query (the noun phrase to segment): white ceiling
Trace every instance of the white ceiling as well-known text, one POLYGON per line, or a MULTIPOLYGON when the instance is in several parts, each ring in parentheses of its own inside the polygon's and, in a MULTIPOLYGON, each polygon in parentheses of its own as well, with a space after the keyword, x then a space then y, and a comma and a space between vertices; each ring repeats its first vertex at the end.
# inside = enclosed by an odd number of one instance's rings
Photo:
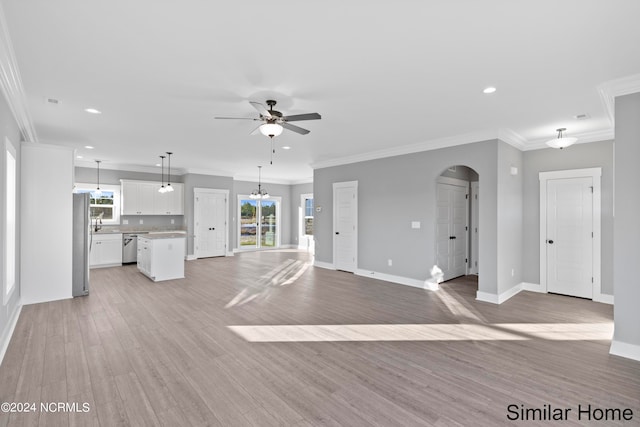
POLYGON ((225 2, 210 0, 158 1, 1 0, 37 141, 75 147, 84 160, 102 159, 105 168, 154 167, 163 151, 173 151, 172 166, 194 173, 224 174, 241 179, 256 179, 256 165, 263 165, 263 180, 274 182, 304 182, 312 178, 312 165, 323 165, 475 140, 501 135, 525 149, 538 148, 541 142, 554 136, 556 127, 567 127, 567 136, 578 136, 587 141, 613 135, 612 125, 598 89, 606 82, 640 74, 640 24, 640 0, 588 0, 348 1, 303 2, 294 0, 225 2), (278 109, 287 115, 319 111, 323 120, 295 123, 312 131, 306 137, 287 131, 275 139, 276 152, 273 165, 269 165, 269 138, 249 135, 256 123, 249 121, 213 120, 214 116, 252 117, 256 115, 248 100, 263 102, 271 98, 278 100, 278 109), (498 88, 494 94, 486 95, 481 92, 489 84, 498 88), (103 111, 100 116, 83 112, 87 106, 103 111), (589 114, 587 121, 572 118, 577 114, 589 114), (60 100, 58 105, 46 102, 47 97, 60 100))

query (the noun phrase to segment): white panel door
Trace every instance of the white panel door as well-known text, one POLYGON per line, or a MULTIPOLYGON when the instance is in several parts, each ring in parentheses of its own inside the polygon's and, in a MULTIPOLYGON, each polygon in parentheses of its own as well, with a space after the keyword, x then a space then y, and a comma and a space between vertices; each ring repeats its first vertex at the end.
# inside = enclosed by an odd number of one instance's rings
POLYGON ((467 188, 451 184, 437 183, 437 189, 436 236, 436 249, 437 265, 443 272, 443 280, 447 280, 467 274, 467 222, 468 218, 467 195, 467 188))
POLYGON ((349 182, 345 183, 334 183, 333 193, 334 211, 334 265, 336 269, 350 272, 354 272, 357 267, 357 182, 349 182))
POLYGON ((547 181, 547 234, 546 238, 547 260, 547 290, 550 292, 593 299, 593 177, 582 177, 580 178, 552 179, 547 181))
POLYGON ((197 258, 224 256, 226 255, 227 224, 227 195, 222 192, 211 192, 196 189, 194 200, 194 227, 195 231, 194 246, 194 253, 197 258))

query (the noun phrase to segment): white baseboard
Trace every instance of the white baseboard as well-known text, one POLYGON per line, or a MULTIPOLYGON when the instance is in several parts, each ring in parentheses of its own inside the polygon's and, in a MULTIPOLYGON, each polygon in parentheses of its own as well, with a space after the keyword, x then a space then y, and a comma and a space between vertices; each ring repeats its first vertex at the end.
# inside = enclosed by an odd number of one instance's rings
POLYGON ((233 251, 228 251, 226 255, 227 256, 235 256, 235 252, 233 251))
POLYGON ((408 286, 435 291, 439 289, 439 285, 426 281, 422 281, 420 280, 393 275, 367 270, 358 269, 353 273, 359 276, 372 278, 385 281, 408 286))
POLYGON ((607 304, 614 305, 614 297, 613 295, 601 294, 602 293, 594 295, 593 300, 593 301, 607 304))
POLYGON ((503 303, 523 290, 525 285, 523 281, 504 292, 500 294, 493 294, 485 292, 478 291, 476 295, 476 300, 496 304, 501 304, 503 303))
POLYGON ((18 303, 18 304, 10 318, 8 320, 7 325, 5 329, 0 337, 0 365, 1 365, 9 344, 14 331, 22 309, 22 304, 18 303))
POLYGON ((189 254, 187 255, 186 255, 185 259, 188 261, 190 261, 198 259, 195 254, 189 254))
POLYGON ((541 284, 530 283, 526 282, 522 282, 523 288, 523 290, 532 292, 545 293, 546 293, 546 290, 544 290, 541 284))
POLYGON ((640 345, 630 344, 614 340, 612 340, 610 350, 610 354, 631 359, 635 360, 640 361, 640 345))
POLYGON ((314 266, 321 268, 332 270, 336 270, 335 266, 331 263, 324 262, 316 260, 314 260, 314 266))

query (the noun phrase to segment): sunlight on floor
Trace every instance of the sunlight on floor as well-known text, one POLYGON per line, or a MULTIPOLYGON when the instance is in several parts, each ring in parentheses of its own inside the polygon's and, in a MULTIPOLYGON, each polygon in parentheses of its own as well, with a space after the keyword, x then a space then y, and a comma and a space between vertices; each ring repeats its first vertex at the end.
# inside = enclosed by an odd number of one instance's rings
POLYGON ((256 299, 266 299, 274 288, 291 284, 295 282, 309 267, 310 263, 298 260, 289 259, 279 265, 263 276, 253 284, 247 287, 237 294, 224 308, 229 308, 245 304, 256 299))
POLYGON ((328 325, 247 325, 227 326, 235 333, 249 342, 328 342, 351 341, 445 341, 528 340, 535 339, 568 341, 579 340, 611 340, 613 332, 613 323, 593 323, 587 324, 565 323, 518 323, 514 324, 384 324, 328 325))
POLYGON ((466 319, 469 321, 473 321, 481 323, 486 323, 486 319, 471 306, 467 306, 463 300, 457 298, 451 293, 444 288, 440 288, 438 292, 434 293, 446 307, 450 312, 452 314, 459 318, 466 319))

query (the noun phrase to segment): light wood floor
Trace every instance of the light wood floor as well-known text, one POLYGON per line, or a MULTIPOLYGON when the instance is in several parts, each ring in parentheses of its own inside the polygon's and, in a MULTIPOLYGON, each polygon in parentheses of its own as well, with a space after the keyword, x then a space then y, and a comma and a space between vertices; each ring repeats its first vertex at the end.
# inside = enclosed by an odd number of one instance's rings
MULTIPOLYGON (((196 260, 185 263, 187 279, 155 283, 138 273, 134 265, 91 271, 91 294, 87 297, 24 307, 0 371, 0 402, 73 402, 90 404, 87 413, 60 413, 0 414, 0 425, 38 425, 295 426, 331 425, 336 426, 460 426, 519 425, 507 418, 507 405, 572 408, 569 425, 589 425, 576 419, 577 405, 613 408, 632 408, 635 419, 625 423, 598 423, 594 425, 638 425, 640 421, 640 363, 608 354, 612 324, 612 306, 568 297, 522 292, 500 306, 474 301, 477 285, 471 276, 447 283, 436 293, 309 266, 308 254, 294 251, 244 253, 233 257, 196 260), (262 342, 250 341, 228 327, 251 327, 272 325, 262 342), (305 341, 279 325, 324 325, 321 330, 301 328, 305 341), (412 332, 399 342, 385 329, 367 325, 384 325, 412 332)), ((520 425, 550 425, 529 420, 520 425)))

